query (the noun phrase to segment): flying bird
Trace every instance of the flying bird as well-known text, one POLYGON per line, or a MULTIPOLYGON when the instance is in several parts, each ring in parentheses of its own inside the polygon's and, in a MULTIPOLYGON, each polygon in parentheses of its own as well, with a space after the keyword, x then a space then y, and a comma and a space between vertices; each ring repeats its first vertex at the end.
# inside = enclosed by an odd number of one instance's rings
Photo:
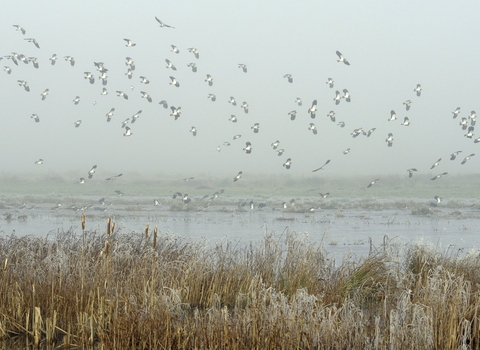
POLYGON ((4 70, 7 74, 11 74, 12 71, 10 67, 6 66, 4 66, 4 70))
POLYGON ((35 162, 36 165, 40 165, 43 164, 44 160, 43 162, 43 159, 40 159, 36 161, 35 162))
POLYGON ((138 77, 140 78, 140 83, 145 84, 149 84, 150 82, 146 77, 142 76, 138 77))
POLYGON ((33 43, 37 48, 41 48, 40 47, 37 41, 35 40, 37 39, 31 38, 25 38, 24 40, 29 41, 27 42, 33 43))
POLYGON ((403 126, 409 126, 410 124, 409 118, 407 117, 405 117, 404 120, 404 122, 400 124, 403 126))
POLYGON ((342 97, 339 91, 337 90, 336 90, 334 99, 333 99, 335 103, 335 105, 338 105, 340 102, 342 97))
POLYGON ((259 131, 259 123, 256 123, 250 128, 253 129, 254 133, 258 133, 259 131))
POLYGON ((107 120, 107 122, 110 122, 115 110, 115 108, 111 108, 111 110, 106 114, 107 120))
POLYGON ((248 103, 244 101, 240 107, 243 108, 245 113, 248 113, 249 109, 248 110, 249 106, 248 103))
POLYGON ((452 112, 453 116, 453 119, 457 118, 458 114, 459 116, 460 111, 460 107, 458 107, 452 112))
POLYGON ((193 125, 190 130, 191 133, 192 131, 193 136, 196 136, 197 132, 197 130, 193 125))
POLYGON ((37 114, 33 114, 32 113, 31 118, 35 119, 33 120, 38 123, 39 121, 40 123, 40 119, 38 115, 37 114))
POLYGON ((126 39, 126 38, 122 40, 126 41, 126 45, 124 46, 128 47, 131 47, 136 46, 136 43, 133 43, 130 39, 126 39))
POLYGON ((75 61, 74 57, 70 56, 65 56, 64 59, 65 61, 70 62, 71 66, 73 67, 75 65, 75 61))
POLYGON ((297 103, 298 106, 302 106, 302 99, 299 97, 298 96, 294 102, 297 103))
POLYGON ((335 117, 335 113, 332 109, 327 115, 328 118, 329 116, 332 122, 335 122, 336 118, 335 117))
POLYGON ((376 184, 377 181, 379 181, 378 177, 377 179, 376 179, 372 181, 368 184, 367 188, 369 188, 375 184, 376 184))
POLYGON ((290 169, 292 162, 291 158, 288 158, 284 164, 283 162, 283 166, 287 169, 290 169))
POLYGON ((322 166, 316 169, 312 170, 312 172, 316 172, 320 170, 324 170, 324 167, 331 162, 329 161, 331 160, 327 160, 322 166))
POLYGON ((82 121, 83 120, 77 120, 74 124, 75 128, 77 128, 81 125, 82 121))
POLYGON ((242 177, 240 176, 244 173, 241 171, 239 171, 237 175, 234 177, 233 182, 239 181, 238 180, 242 177))
POLYGON ((409 111, 411 106, 412 101, 410 100, 406 100, 406 101, 402 103, 405 105, 406 109, 406 111, 409 111))
POLYGON ((276 141, 271 144, 271 145, 274 151, 275 150, 278 148, 278 147, 280 143, 279 139, 278 141, 277 139, 276 141))
POLYGON ((351 102, 351 96, 348 90, 346 89, 341 90, 343 91, 344 95, 342 97, 343 99, 344 97, 347 102, 351 102))
POLYGON ((373 128, 369 129, 369 130, 366 134, 367 137, 370 137, 372 133, 376 130, 376 128, 373 128))
POLYGON ((235 98, 232 96, 231 96, 228 102, 229 103, 233 105, 234 106, 238 105, 237 104, 235 98))
POLYGON ((126 126, 125 127, 125 131, 123 135, 124 137, 128 137, 132 135, 133 134, 130 127, 126 126))
POLYGON ((348 148, 344 150, 343 153, 345 155, 349 153, 350 153, 351 149, 349 148, 348 148))
POLYGON ((308 128, 309 131, 310 129, 313 133, 314 134, 316 135, 317 133, 318 132, 316 127, 314 123, 310 123, 309 127, 308 128))
POLYGON ((132 124, 136 122, 135 121, 139 118, 141 113, 142 113, 142 110, 139 110, 138 112, 131 117, 131 122, 132 124))
POLYGON ((17 81, 19 85, 19 86, 23 86, 25 90, 25 91, 29 92, 30 90, 30 89, 27 82, 22 80, 17 80, 17 81))
POLYGON ((291 74, 286 74, 283 76, 285 79, 286 77, 289 83, 293 83, 293 78, 291 74))
POLYGON ((415 91, 417 96, 421 96, 422 89, 420 84, 417 84, 416 89, 415 87, 414 91, 414 93, 415 91))
POLYGON ((295 110, 293 110, 289 112, 288 115, 290 115, 290 120, 293 120, 291 121, 295 120, 297 111, 295 110))
POLYGON ((394 110, 391 110, 391 115, 389 119, 387 120, 389 121, 393 121, 397 119, 396 116, 396 114, 394 110))
POLYGON ((163 100, 158 103, 161 105, 166 109, 168 108, 168 104, 166 100, 163 100))
POLYGON ((175 108, 177 107, 172 106, 170 107, 172 111, 173 112, 169 115, 172 116, 175 118, 176 121, 180 116, 181 114, 181 107, 175 108))
POLYGON ((245 64, 240 64, 242 63, 238 64, 238 68, 241 68, 244 73, 247 73, 247 65, 245 64))
POLYGON ((475 127, 472 126, 468 127, 468 131, 467 134, 463 135, 468 138, 472 138, 474 134, 473 131, 474 133, 474 128, 475 127))
POLYGON ((90 83, 90 84, 94 84, 95 80, 95 79, 92 73, 90 72, 84 72, 84 79, 88 79, 90 83))
POLYGON ((170 28, 174 29, 175 27, 170 26, 163 22, 159 19, 156 16, 155 18, 156 20, 159 24, 161 28, 170 28))
POLYGON ((469 155, 464 158, 461 163, 462 165, 466 163, 469 159, 475 155, 475 153, 474 155, 473 153, 469 155))
POLYGON ((407 169, 408 175, 409 173, 409 178, 412 178, 413 176, 413 172, 415 171, 416 173, 417 169, 415 168, 409 168, 411 169, 407 169))
POLYGON ((216 100, 216 98, 215 94, 208 94, 207 98, 208 98, 213 102, 217 101, 216 100))
POLYGON ((179 54, 180 51, 179 50, 175 45, 171 45, 172 49, 171 48, 171 52, 178 54, 179 54))
POLYGON ((128 95, 122 91, 116 91, 118 97, 122 97, 126 100, 128 100, 128 95))
POLYGON ((342 62, 347 65, 351 65, 350 64, 346 58, 338 51, 336 51, 336 53, 339 58, 338 57, 337 62, 342 62))
POLYGON ((106 178, 107 181, 112 181, 123 175, 121 172, 120 174, 116 175, 106 178))

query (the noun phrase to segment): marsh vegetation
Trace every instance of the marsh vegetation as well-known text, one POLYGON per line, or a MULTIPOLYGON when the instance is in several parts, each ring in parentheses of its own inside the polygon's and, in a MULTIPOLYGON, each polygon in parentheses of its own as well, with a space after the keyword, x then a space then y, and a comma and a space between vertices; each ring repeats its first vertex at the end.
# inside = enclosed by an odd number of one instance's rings
POLYGON ((220 241, 210 245, 203 240, 191 240, 159 232, 151 226, 136 232, 121 233, 110 220, 104 230, 89 231, 88 221, 82 222, 83 230, 70 230, 43 237, 9 235, 0 238, 0 257, 2 264, 0 291, 0 334, 2 338, 42 347, 56 346, 146 349, 325 349, 480 349, 480 318, 480 254, 476 251, 466 252, 415 244, 406 246, 386 239, 381 247, 371 246, 369 255, 345 257, 341 265, 331 258, 322 244, 309 242, 307 236, 286 230, 280 234, 268 231, 261 242, 246 244, 220 241))

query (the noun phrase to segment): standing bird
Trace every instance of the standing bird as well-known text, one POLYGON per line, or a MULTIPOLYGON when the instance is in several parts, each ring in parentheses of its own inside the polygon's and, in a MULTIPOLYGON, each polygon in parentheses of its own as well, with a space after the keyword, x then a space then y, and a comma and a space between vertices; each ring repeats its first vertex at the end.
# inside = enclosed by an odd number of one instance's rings
POLYGON ((430 168, 431 169, 432 169, 438 166, 440 162, 442 159, 443 158, 439 158, 435 163, 434 162, 430 168))
POLYGON ((213 84, 213 79, 211 75, 209 74, 207 74, 206 77, 205 82, 207 82, 209 86, 212 86, 213 84))
POLYGON ((156 20, 159 24, 161 28, 167 27, 165 28, 171 28, 173 29, 176 28, 169 25, 166 24, 156 17, 155 18, 156 20))
POLYGON ((197 49, 198 48, 188 48, 188 51, 194 54, 194 55, 198 60, 199 58, 199 53, 197 49))
POLYGON ((333 88, 334 86, 334 80, 332 78, 328 78, 326 84, 328 84, 330 88, 333 88))
POLYGON ((394 110, 391 110, 391 116, 388 120, 387 118, 388 121, 393 121, 397 119, 396 116, 396 114, 394 110))
POLYGON ((452 112, 453 116, 453 119, 457 118, 458 114, 459 116, 460 111, 460 107, 458 107, 452 112))
POLYGON ((250 142, 246 142, 246 144, 245 148, 242 149, 247 153, 245 154, 251 154, 252 149, 251 144, 250 142))
POLYGON ((414 93, 415 91, 417 96, 421 96, 422 89, 420 84, 417 84, 416 89, 415 87, 414 91, 414 93))
POLYGON ((339 91, 338 90, 335 92, 335 96, 333 100, 337 106, 340 102, 342 97, 339 91))
POLYGON ((165 60, 167 64, 166 68, 168 69, 169 68, 175 71, 177 70, 177 69, 170 60, 166 59, 165 60))
POLYGON ((132 47, 137 45, 134 43, 129 39, 126 39, 126 38, 122 40, 126 41, 126 45, 124 46, 128 47, 132 47))
POLYGON ((331 160, 327 160, 322 166, 316 169, 312 170, 312 172, 316 172, 320 170, 324 170, 324 167, 331 162, 329 161, 331 160))
POLYGON ((94 173, 95 173, 97 166, 98 165, 94 165, 89 171, 88 174, 88 178, 90 179, 92 178, 94 173))
POLYGON ((40 94, 41 96, 42 101, 45 100, 49 92, 49 89, 48 88, 44 90, 45 91, 40 94))
POLYGON ((457 152, 453 152, 450 156, 450 160, 455 160, 456 158, 462 151, 455 151, 457 152))
POLYGON ((350 65, 350 64, 344 56, 338 51, 336 51, 336 53, 339 58, 338 57, 337 62, 342 62, 346 65, 350 65))
POLYGON ((171 82, 169 84, 173 86, 178 87, 180 86, 179 82, 177 81, 175 77, 171 76, 170 75, 171 82))

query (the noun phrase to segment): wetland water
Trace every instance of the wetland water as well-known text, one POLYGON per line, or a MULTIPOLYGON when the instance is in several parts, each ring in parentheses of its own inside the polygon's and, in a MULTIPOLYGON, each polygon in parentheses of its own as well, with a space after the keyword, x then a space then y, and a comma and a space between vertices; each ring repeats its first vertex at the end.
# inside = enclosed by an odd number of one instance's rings
MULTIPOLYGON (((423 242, 435 245, 441 249, 450 248, 467 250, 480 248, 480 211, 475 201, 467 201, 450 206, 446 203, 442 206, 433 207, 428 203, 403 202, 399 204, 392 200, 350 202, 340 208, 337 201, 326 201, 311 213, 299 208, 308 208, 309 199, 300 200, 295 209, 283 209, 269 205, 261 209, 250 210, 249 206, 237 207, 238 199, 231 198, 220 205, 201 205, 183 206, 167 198, 161 200, 162 205, 154 207, 151 200, 144 197, 133 197, 114 204, 95 205, 82 209, 86 216, 86 229, 104 231, 107 217, 111 217, 116 225, 115 230, 140 235, 148 224, 151 231, 155 227, 164 234, 192 239, 205 239, 210 243, 230 241, 242 244, 260 241, 266 233, 282 234, 287 230, 306 235, 309 241, 321 243, 337 260, 348 254, 363 256, 368 253, 372 245, 377 247, 381 246, 385 238, 404 244, 423 242)), ((80 219, 82 211, 72 207, 74 201, 98 201, 88 197, 74 200, 60 197, 48 201, 22 205, 15 204, 16 199, 12 198, 0 210, 0 234, 5 235, 14 234, 18 236, 31 235, 43 236, 56 231, 80 230, 80 219)))

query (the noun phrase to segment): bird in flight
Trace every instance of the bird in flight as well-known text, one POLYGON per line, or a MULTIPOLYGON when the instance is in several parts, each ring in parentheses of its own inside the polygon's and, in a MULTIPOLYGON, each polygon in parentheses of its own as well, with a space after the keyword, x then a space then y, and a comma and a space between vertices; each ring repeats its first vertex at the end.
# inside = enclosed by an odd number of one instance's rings
POLYGON ((159 24, 161 28, 170 28, 175 29, 175 27, 168 25, 160 20, 159 18, 155 17, 156 20, 159 24))
POLYGON ((316 172, 320 170, 324 170, 324 167, 331 162, 329 161, 331 160, 327 160, 322 166, 316 169, 312 170, 312 172, 316 172))
POLYGON ((420 84, 417 84, 416 89, 415 87, 414 92, 416 92, 416 94, 418 97, 421 96, 422 89, 420 84))
POLYGON ((368 186, 366 187, 369 188, 375 184, 376 184, 377 180, 378 181, 380 180, 378 178, 370 182, 368 186))
POLYGON ((233 182, 239 181, 238 180, 242 177, 240 176, 244 173, 241 171, 239 171, 237 175, 234 177, 233 182))
POLYGON ((136 46, 136 43, 134 43, 129 39, 126 38, 122 40, 126 41, 126 45, 124 46, 128 47, 131 47, 136 46))
POLYGON ((351 65, 350 64, 346 58, 338 51, 336 51, 336 53, 339 58, 338 57, 337 62, 342 62, 347 65, 351 65))
POLYGON ((112 181, 123 175, 121 172, 120 174, 112 176, 108 178, 105 179, 108 181, 112 181))
POLYGON ((409 168, 411 169, 407 169, 408 175, 409 173, 409 178, 412 178, 413 176, 413 172, 415 171, 416 173, 417 169, 415 168, 409 168))

